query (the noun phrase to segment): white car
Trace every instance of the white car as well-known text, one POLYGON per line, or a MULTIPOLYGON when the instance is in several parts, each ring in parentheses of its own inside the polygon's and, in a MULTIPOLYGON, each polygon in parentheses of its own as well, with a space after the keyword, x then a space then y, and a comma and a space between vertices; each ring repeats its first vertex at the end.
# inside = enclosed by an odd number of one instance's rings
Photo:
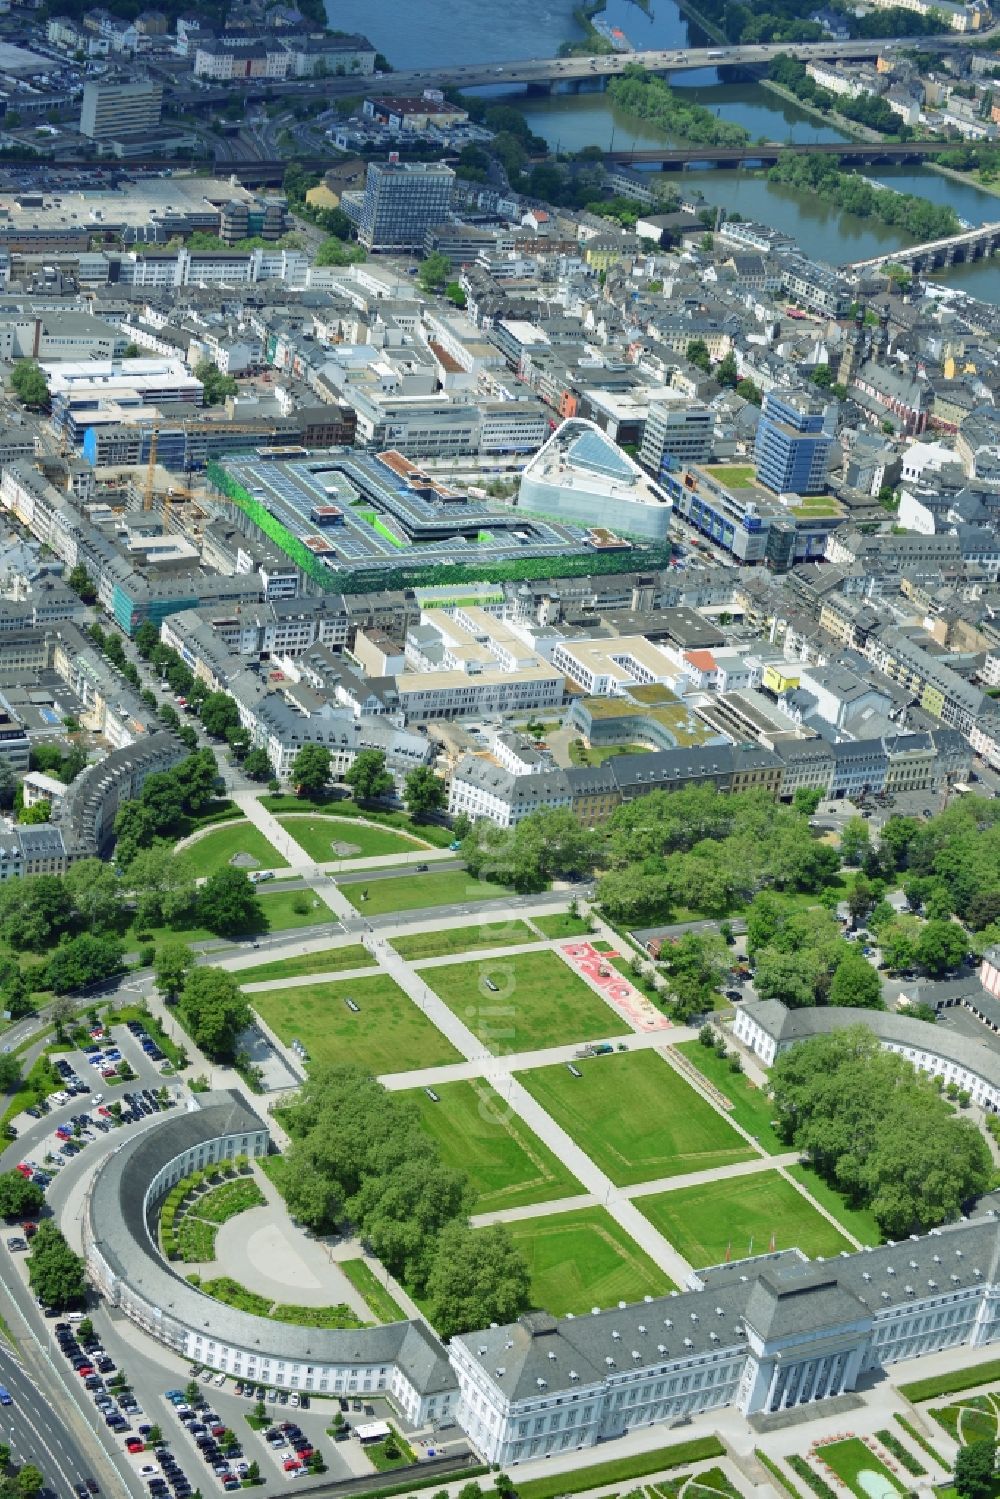
POLYGON ((289 1397, 289 1403, 291 1407, 298 1408, 300 1404, 299 1394, 292 1392, 289 1397))
POLYGON ((222 1371, 213 1376, 212 1382, 217 1386, 220 1387, 224 1386, 226 1381, 226 1375, 222 1371))

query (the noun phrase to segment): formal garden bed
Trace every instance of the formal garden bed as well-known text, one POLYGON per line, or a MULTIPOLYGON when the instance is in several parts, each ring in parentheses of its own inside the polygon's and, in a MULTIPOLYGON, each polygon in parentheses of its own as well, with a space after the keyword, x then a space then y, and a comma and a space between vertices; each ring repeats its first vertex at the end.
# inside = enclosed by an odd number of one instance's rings
POLYGON ((185 1277, 189 1283, 210 1297, 238 1310, 270 1320, 306 1327, 326 1329, 356 1329, 371 1325, 362 1321, 350 1307, 343 1303, 325 1306, 308 1306, 276 1302, 270 1297, 251 1290, 231 1277, 223 1275, 204 1279, 195 1271, 185 1277))
POLYGON ((953 1439, 963 1445, 978 1441, 996 1441, 998 1433, 998 1414, 1000 1410, 1000 1394, 987 1393, 965 1397, 960 1401, 944 1407, 930 1409, 930 1415, 953 1439))
POLYGON ((169 1260, 180 1259, 189 1263, 203 1263, 214 1259, 215 1239, 218 1228, 231 1218, 254 1207, 263 1205, 266 1199, 252 1176, 249 1158, 242 1156, 195 1172, 179 1181, 167 1194, 161 1206, 159 1220, 161 1248, 169 1260))
POLYGON ((847 1488, 859 1499, 878 1499, 876 1488, 888 1499, 890 1489, 902 1494, 907 1493, 907 1484, 898 1476, 899 1464, 892 1456, 881 1457, 878 1453, 876 1439, 871 1437, 844 1436, 840 1438, 814 1443, 810 1450, 811 1459, 823 1466, 832 1477, 834 1490, 847 1488))

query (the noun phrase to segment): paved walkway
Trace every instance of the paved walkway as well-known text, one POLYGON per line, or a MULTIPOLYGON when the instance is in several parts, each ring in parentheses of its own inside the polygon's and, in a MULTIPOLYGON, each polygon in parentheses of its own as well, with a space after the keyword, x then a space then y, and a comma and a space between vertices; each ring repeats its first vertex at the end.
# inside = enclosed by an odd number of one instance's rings
MULTIPOLYGON (((563 1064, 577 1060, 583 1049, 578 1041, 549 1048, 496 1055, 486 1052, 466 1061, 401 1073, 383 1075, 378 1080, 390 1090, 437 1085, 456 1080, 488 1076, 492 1079, 504 1080, 515 1073, 542 1067, 563 1064)), ((616 1035, 610 1031, 606 1040, 617 1049, 622 1044, 629 1052, 661 1048, 665 1045, 663 1035, 626 1033, 616 1035)), ((687 1028, 678 1028, 670 1037, 670 1044, 693 1039, 697 1033, 687 1028)))

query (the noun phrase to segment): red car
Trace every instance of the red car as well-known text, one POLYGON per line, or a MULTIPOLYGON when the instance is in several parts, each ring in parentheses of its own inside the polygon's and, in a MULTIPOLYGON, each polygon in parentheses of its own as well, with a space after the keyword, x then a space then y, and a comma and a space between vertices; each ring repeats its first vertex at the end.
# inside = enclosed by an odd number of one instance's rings
POLYGON ((140 1439, 136 1437, 130 1437, 126 1442, 126 1447, 129 1453, 134 1455, 144 1450, 144 1442, 140 1439))
POLYGON ((29 1239, 37 1233, 38 1229, 37 1223, 31 1222, 26 1222, 21 1225, 23 1235, 29 1239))
POLYGON ((301 1470, 302 1464, 295 1459, 289 1458, 284 1461, 283 1466, 283 1470, 287 1472, 295 1472, 301 1470))
POLYGON ((95 1373, 94 1367, 86 1363, 77 1370, 80 1377, 85 1379, 95 1373))
POLYGON ((97 1108, 98 1114, 104 1118, 108 1118, 112 1117, 108 1107, 102 1105, 97 1108))
POLYGON ((313 1455, 314 1451, 313 1447, 307 1447, 298 1451, 297 1455, 302 1463, 307 1463, 313 1455))
POLYGON ((17 1172, 27 1179, 32 1176, 32 1169, 24 1163, 19 1163, 15 1168, 17 1172))

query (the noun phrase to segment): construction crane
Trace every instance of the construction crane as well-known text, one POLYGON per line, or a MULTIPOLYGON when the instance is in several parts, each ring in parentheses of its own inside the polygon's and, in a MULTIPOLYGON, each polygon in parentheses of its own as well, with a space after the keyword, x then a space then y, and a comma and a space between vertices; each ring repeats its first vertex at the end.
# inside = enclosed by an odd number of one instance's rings
POLYGON ((148 513, 153 507, 158 440, 159 423, 153 422, 150 429, 150 445, 143 499, 143 510, 148 513))

